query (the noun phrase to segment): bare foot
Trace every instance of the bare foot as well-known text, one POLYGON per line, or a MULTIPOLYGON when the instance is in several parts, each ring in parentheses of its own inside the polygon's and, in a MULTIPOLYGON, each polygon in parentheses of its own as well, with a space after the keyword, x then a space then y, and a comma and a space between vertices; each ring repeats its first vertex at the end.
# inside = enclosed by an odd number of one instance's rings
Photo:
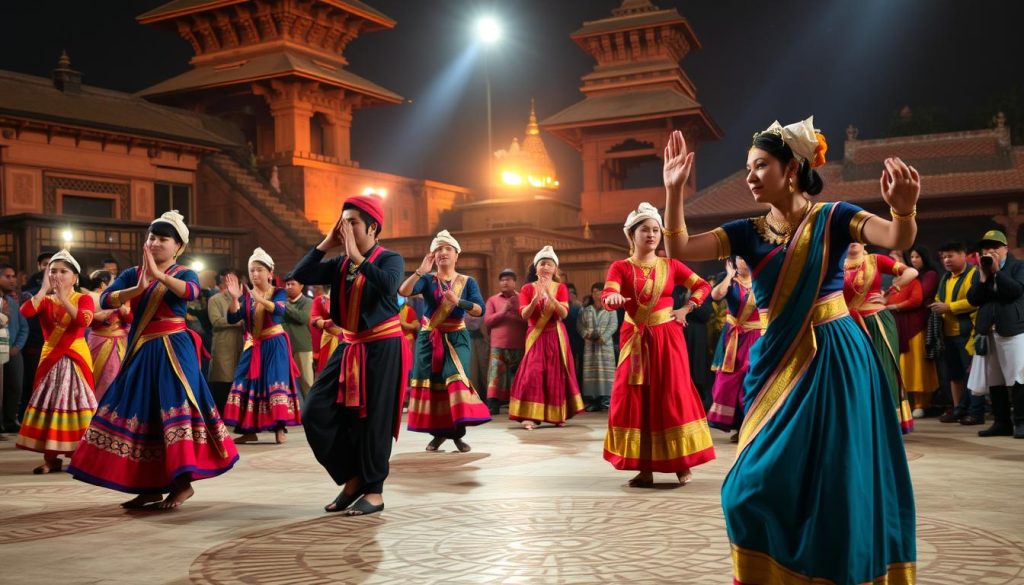
POLYGON ((647 488, 653 486, 653 474, 649 472, 639 472, 636 476, 629 480, 627 484, 629 487, 640 488, 647 488))
POLYGON ((692 473, 688 470, 684 472, 677 472, 677 479, 681 485, 686 485, 692 481, 692 473))
POLYGON ((258 442, 258 436, 254 433, 244 433, 235 438, 234 441, 237 444, 242 444, 253 443, 258 442))
POLYGON ((535 423, 532 421, 522 421, 521 426, 526 430, 534 430, 536 427, 535 423))
POLYGON ((277 444, 282 444, 286 442, 287 436, 284 429, 282 428, 276 430, 275 435, 275 439, 277 444))
POLYGON ((189 485, 184 488, 172 492, 161 502, 156 506, 160 509, 172 509, 178 507, 194 495, 194 489, 189 485))
POLYGON ((122 503, 121 507, 128 509, 141 509, 149 504, 161 501, 164 497, 160 494, 141 494, 130 500, 122 503))

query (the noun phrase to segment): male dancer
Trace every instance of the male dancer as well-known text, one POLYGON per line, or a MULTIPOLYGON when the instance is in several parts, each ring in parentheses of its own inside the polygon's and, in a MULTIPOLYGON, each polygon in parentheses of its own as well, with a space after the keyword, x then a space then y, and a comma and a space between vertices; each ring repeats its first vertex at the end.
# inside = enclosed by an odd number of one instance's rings
POLYGON ((330 309, 332 321, 343 328, 343 340, 311 387, 302 415, 307 439, 317 459, 343 489, 325 509, 329 512, 343 512, 349 516, 372 514, 383 510, 383 484, 388 475, 393 436, 397 439, 406 378, 410 360, 404 345, 398 313, 397 292, 404 270, 404 261, 400 255, 383 249, 377 241, 385 220, 381 200, 372 196, 354 196, 345 200, 341 216, 323 241, 303 257, 288 277, 307 285, 330 284, 332 292, 330 309), (327 251, 343 247, 343 256, 322 261, 327 251))

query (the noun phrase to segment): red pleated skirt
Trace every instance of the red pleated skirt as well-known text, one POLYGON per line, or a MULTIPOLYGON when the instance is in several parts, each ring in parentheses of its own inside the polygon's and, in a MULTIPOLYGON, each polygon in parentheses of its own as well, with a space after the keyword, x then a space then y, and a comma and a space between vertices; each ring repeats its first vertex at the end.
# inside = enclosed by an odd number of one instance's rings
MULTIPOLYGON (((604 447, 604 458, 617 469, 672 473, 681 472, 714 459, 715 455, 704 408, 691 377, 685 342, 681 326, 672 322, 645 328, 644 350, 649 366, 645 368, 643 385, 628 384, 633 356, 629 356, 618 365, 613 386, 607 432, 604 447)), ((624 352, 637 330, 632 324, 625 323, 620 336, 624 352)))

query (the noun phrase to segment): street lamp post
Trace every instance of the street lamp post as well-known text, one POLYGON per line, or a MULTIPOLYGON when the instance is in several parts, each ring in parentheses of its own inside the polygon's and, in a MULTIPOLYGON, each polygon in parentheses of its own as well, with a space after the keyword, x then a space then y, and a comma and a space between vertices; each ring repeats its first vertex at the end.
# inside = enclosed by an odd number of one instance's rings
POLYGON ((491 195, 492 185, 494 180, 493 159, 492 105, 491 90, 491 81, 489 71, 489 58, 487 48, 497 43, 502 38, 502 30, 500 24, 492 17, 486 16, 479 19, 476 24, 476 37, 484 46, 484 52, 483 56, 484 62, 486 93, 487 139, 487 165, 488 175, 486 181, 486 187, 489 199, 491 195))

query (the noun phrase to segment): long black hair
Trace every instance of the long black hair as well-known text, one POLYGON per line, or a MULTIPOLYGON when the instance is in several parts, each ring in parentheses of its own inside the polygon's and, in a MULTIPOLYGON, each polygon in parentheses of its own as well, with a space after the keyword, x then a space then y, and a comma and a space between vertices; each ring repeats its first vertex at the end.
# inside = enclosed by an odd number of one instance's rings
MULTIPOLYGON (((793 151, 782 139, 780 135, 770 132, 762 132, 754 136, 752 147, 757 148, 766 152, 779 161, 783 169, 795 158, 793 151)), ((804 160, 800 165, 796 175, 798 187, 801 191, 813 196, 821 193, 823 189, 823 181, 819 174, 810 166, 810 161, 804 160)))
POLYGON ((919 271, 918 279, 922 278, 927 271, 937 271, 930 253, 924 246, 916 245, 905 252, 905 256, 909 266, 911 260, 910 257, 911 252, 916 252, 922 258, 922 267, 919 271))

